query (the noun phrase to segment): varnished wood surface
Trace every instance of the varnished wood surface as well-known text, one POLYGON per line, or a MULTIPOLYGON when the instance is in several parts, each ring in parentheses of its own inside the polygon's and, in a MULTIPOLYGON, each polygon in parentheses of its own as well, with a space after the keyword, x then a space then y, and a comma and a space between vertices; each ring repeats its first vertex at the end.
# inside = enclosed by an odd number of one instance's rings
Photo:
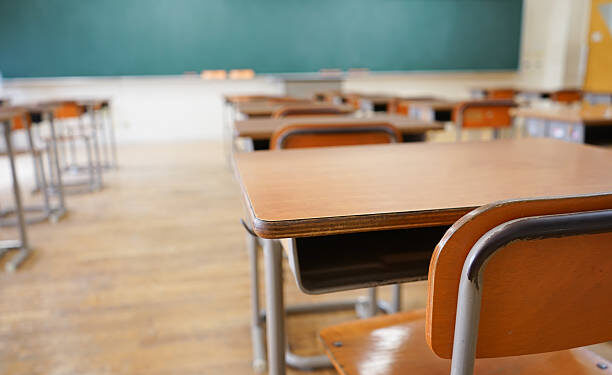
MULTIPOLYGON (((492 257, 485 269, 482 286, 483 292, 477 355, 481 357, 528 354, 566 349, 605 341, 612 338, 612 300, 600 297, 612 291, 612 279, 609 274, 612 264, 612 259, 609 255, 612 233, 571 237, 517 241, 502 249, 492 257)), ((435 249, 430 266, 427 334, 430 345, 438 355, 449 359, 451 355, 460 274, 467 254, 478 239, 491 229, 505 222, 523 217, 612 209, 612 193, 601 195, 570 198, 500 202, 482 207, 467 215, 452 226, 435 249)))
MULTIPOLYGON (((248 116, 259 117, 268 117, 286 105, 288 103, 273 103, 265 101, 263 102, 250 102, 236 103, 235 107, 237 111, 248 116)), ((316 102, 309 100, 303 100, 305 101, 293 102, 290 104, 298 104, 301 106, 310 106, 313 108, 331 106, 328 103, 316 102)), ((332 105, 340 111, 347 114, 354 112, 354 108, 347 105, 332 105)))
POLYGON ((436 111, 452 111, 461 101, 447 100, 442 100, 438 99, 436 100, 414 100, 410 101, 410 107, 413 108, 430 109, 436 111))
POLYGON ((20 107, 6 106, 2 106, 4 107, 0 107, 0 122, 4 122, 13 120, 14 117, 18 116, 22 116, 26 113, 24 109, 20 107))
MULTIPOLYGON (((56 224, 44 223, 29 226, 28 232, 34 252, 15 274, 4 273, 4 262, 12 256, 12 252, 0 259, 0 373, 10 375, 86 374, 91 375, 193 375, 212 374, 235 375, 255 374, 251 366, 249 263, 244 241, 244 230, 239 221, 242 210, 239 190, 225 161, 221 144, 217 141, 119 146, 120 170, 105 173, 105 190, 92 194, 67 196, 68 215, 56 224)), ((353 310, 336 313, 294 315, 287 318, 289 341, 295 352, 305 355, 322 354, 317 331, 326 326, 356 319, 353 310)), ((289 267, 285 264, 285 300, 289 305, 363 296, 363 290, 323 296, 308 296, 298 290, 289 267)), ((426 288, 423 282, 402 287, 403 308, 425 306, 426 288)), ((28 194, 33 184, 30 174, 21 169, 20 178, 25 204, 39 203, 41 197, 28 194)), ((8 175, 8 166, 3 162, 0 166, 0 206, 11 201, 11 189, 4 177, 8 175)), ((15 228, 0 228, 0 240, 17 238, 15 228)), ((335 375, 337 371, 331 369, 313 372, 318 375, 335 375)), ((30 157, 24 156, 17 164, 31 165, 30 157)), ((387 288, 378 288, 384 299, 390 298, 387 288)), ((289 369, 288 374, 314 374, 289 369)))
POLYGON ((298 237, 360 231, 439 225, 449 225, 474 208, 496 201, 515 198, 581 194, 612 191, 612 150, 547 139, 524 139, 526 140, 453 143, 421 143, 296 150, 266 151, 236 154, 237 173, 255 233, 265 238, 298 237))
POLYGON ((527 118, 537 118, 549 120, 576 123, 583 123, 590 126, 599 125, 612 125, 612 106, 604 105, 584 105, 578 108, 574 107, 539 108, 519 108, 512 110, 513 116, 527 118))
MULTIPOLYGON (((320 334, 327 352, 339 373, 343 375, 402 375, 406 374, 425 375, 448 375, 450 371, 450 360, 437 357, 429 348, 425 340, 425 312, 421 310, 346 323, 324 329, 320 334)), ((612 373, 612 363, 583 348, 574 350, 524 356, 489 359, 477 359, 475 365, 475 375, 541 375, 546 374, 569 375, 606 375, 612 373), (597 368, 598 363, 608 365, 608 369, 597 368)))
POLYGON ((411 119, 405 116, 384 114, 386 115, 376 115, 365 117, 358 117, 350 115, 338 116, 314 116, 286 119, 259 118, 236 121, 234 125, 236 137, 247 137, 255 139, 269 139, 274 132, 281 127, 296 124, 306 123, 313 124, 337 124, 344 123, 359 124, 372 122, 372 121, 389 123, 397 128, 404 134, 421 134, 431 130, 443 130, 444 124, 437 122, 426 121, 411 119))

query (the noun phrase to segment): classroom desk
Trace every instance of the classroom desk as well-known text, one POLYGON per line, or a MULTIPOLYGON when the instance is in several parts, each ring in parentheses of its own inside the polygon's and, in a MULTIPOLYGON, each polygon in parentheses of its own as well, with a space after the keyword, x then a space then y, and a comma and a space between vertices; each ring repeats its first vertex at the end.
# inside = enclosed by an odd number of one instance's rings
MULTIPOLYGON (((296 104, 301 106, 311 106, 315 108, 320 107, 327 107, 331 106, 327 103, 314 102, 310 100, 306 100, 302 101, 285 103, 274 103, 265 101, 263 102, 250 102, 236 103, 234 106, 236 111, 251 118, 256 117, 270 117, 276 111, 284 106, 296 104)), ((353 107, 346 105, 332 105, 338 108, 343 113, 348 114, 356 111, 353 107)))
POLYGON ((603 144, 612 143, 612 106, 606 105, 597 105, 593 106, 569 107, 541 108, 518 108, 512 111, 512 116, 525 119, 525 131, 527 135, 534 137, 546 137, 560 139, 571 142, 594 144, 603 144))
POLYGON ((435 246, 449 226, 472 209, 495 201, 523 197, 540 197, 598 193, 612 191, 611 150, 547 139, 526 139, 483 142, 441 143, 420 143, 289 150, 236 154, 236 169, 250 227, 262 239, 266 272, 266 296, 268 343, 268 365, 270 374, 283 374, 285 370, 285 330, 282 288, 282 248, 277 238, 287 243, 289 260, 300 288, 307 293, 321 293, 423 279, 427 277, 429 260, 435 246))
POLYGON ((439 100, 411 100, 409 105, 408 116, 412 118, 427 121, 431 121, 448 122, 452 121, 452 113, 454 109, 461 101, 447 100, 439 100))
POLYGON ((306 123, 311 124, 323 123, 328 124, 344 124, 349 123, 353 124, 368 123, 375 121, 389 123, 399 129, 403 136, 403 141, 423 141, 427 131, 444 129, 444 125, 438 122, 424 121, 411 119, 405 116, 395 115, 379 115, 363 117, 347 116, 310 116, 306 117, 273 119, 271 118, 258 118, 234 122, 234 137, 240 137, 249 138, 252 143, 253 150, 265 149, 269 148, 269 141, 275 131, 284 126, 294 124, 302 124, 306 123))

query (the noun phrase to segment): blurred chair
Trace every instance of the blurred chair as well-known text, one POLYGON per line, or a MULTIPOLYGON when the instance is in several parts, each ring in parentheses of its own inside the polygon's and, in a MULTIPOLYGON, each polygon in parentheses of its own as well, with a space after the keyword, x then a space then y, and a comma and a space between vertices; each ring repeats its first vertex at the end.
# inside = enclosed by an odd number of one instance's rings
POLYGON ((457 132, 456 140, 461 142, 463 129, 479 129, 492 128, 494 132, 494 138, 498 138, 500 134, 499 130, 505 128, 511 128, 513 123, 510 113, 510 109, 518 106, 513 100, 478 100, 460 103, 453 111, 453 119, 455 123, 457 132))
POLYGON ((389 124, 373 121, 372 123, 352 124, 351 123, 330 125, 328 124, 296 124, 283 127, 274 132, 270 142, 270 149, 281 149, 296 148, 319 147, 376 144, 393 143, 402 141, 401 134, 398 129, 389 124))
MULTIPOLYGON (((393 125, 373 121, 372 123, 350 124, 304 124, 287 126, 277 130, 273 135, 270 144, 271 149, 284 149, 310 147, 318 147, 394 143, 401 140, 401 134, 393 125)), ((391 313, 399 311, 401 302, 399 285, 393 285, 393 298, 390 305, 378 300, 376 288, 370 288, 366 299, 342 301, 328 301, 324 303, 295 306, 289 306, 285 308, 285 313, 308 313, 341 310, 356 309, 360 317, 370 317, 376 315, 379 310, 391 313)), ((251 268, 252 324, 254 366, 260 369, 265 362, 265 344, 263 336, 264 321, 259 314, 259 294, 257 265, 258 259, 258 253, 257 249, 260 245, 257 237, 243 220, 247 235, 247 247, 250 254, 251 268)), ((288 347, 286 356, 288 366, 304 370, 328 367, 332 365, 325 355, 303 357, 292 353, 288 347)), ((266 272, 280 272, 283 270, 266 270, 266 272)))
POLYGON ((345 113, 342 110, 336 106, 330 105, 331 106, 319 105, 286 105, 276 110, 272 115, 272 118, 298 117, 303 116, 318 116, 337 115, 341 115, 345 113))
MULTIPOLYGON (((63 163, 63 171, 73 175, 79 175, 83 172, 87 173, 87 179, 68 182, 64 182, 64 187, 72 189, 65 191, 74 193, 98 191, 103 188, 102 175, 102 163, 97 135, 98 125, 94 119, 93 108, 90 108, 91 120, 87 127, 83 120, 84 115, 87 111, 87 106, 76 101, 69 100, 54 102, 58 105, 53 114, 57 125, 57 136, 55 140, 59 145, 60 159, 63 163), (86 164, 80 166, 79 162, 77 142, 85 146, 86 164), (68 156, 70 153, 70 161, 68 156)), ((54 140, 48 137, 46 141, 51 144, 54 140)))
POLYGON ((503 201, 478 208, 457 221, 446 233, 434 251, 429 270, 427 311, 415 311, 337 325, 323 330, 321 336, 327 352, 339 373, 344 375, 373 374, 381 375, 404 374, 498 375, 503 374, 537 375, 548 374, 609 374, 612 363, 581 347, 612 340, 612 300, 607 297, 612 289, 610 246, 612 242, 612 193, 600 195, 503 201))
POLYGON ((552 101, 560 103, 565 103, 567 104, 582 101, 583 95, 582 91, 577 89, 565 89, 559 90, 551 93, 550 98, 552 101))

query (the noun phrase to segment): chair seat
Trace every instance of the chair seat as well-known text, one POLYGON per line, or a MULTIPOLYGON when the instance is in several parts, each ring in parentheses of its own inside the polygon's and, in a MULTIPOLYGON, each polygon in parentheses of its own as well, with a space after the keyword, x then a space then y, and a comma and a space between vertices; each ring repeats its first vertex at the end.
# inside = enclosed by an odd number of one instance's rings
MULTIPOLYGON (((425 310, 383 316, 341 324, 323 330, 320 335, 327 353, 339 373, 345 375, 367 374, 372 375, 410 374, 415 375, 449 375, 451 361, 437 357, 427 345, 425 335, 425 310)), ((475 360, 475 375, 525 375, 529 374, 540 375, 546 374, 563 375, 596 374, 601 375, 612 374, 612 364, 594 353, 584 348, 533 355, 475 360)))

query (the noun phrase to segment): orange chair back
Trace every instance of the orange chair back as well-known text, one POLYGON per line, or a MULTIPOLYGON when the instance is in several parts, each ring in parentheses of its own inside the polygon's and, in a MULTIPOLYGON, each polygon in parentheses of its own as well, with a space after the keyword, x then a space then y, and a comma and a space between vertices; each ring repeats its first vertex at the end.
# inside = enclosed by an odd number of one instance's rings
POLYGON ((79 117, 84 113, 84 109, 82 105, 80 105, 75 102, 64 102, 54 110, 54 117, 58 119, 75 118, 79 117))
POLYGON ((299 117, 302 116, 318 116, 335 115, 339 115, 344 114, 342 110, 335 106, 313 105, 315 106, 301 105, 288 105, 280 108, 275 111, 272 115, 273 118, 299 117))
POLYGON ((350 124, 352 123, 341 124, 296 124, 283 127, 277 130, 273 135, 270 142, 270 149, 284 149, 359 145, 395 143, 401 141, 401 134, 398 129, 391 125, 386 123, 374 122, 370 123, 350 124))
POLYGON ((453 119, 458 126, 462 128, 499 128, 510 127, 512 124, 512 118, 510 114, 510 109, 517 106, 514 101, 502 100, 484 100, 480 101, 464 102, 458 105, 453 112, 453 119))
POLYGON ((560 90, 555 92, 551 94, 551 100, 562 103, 567 103, 578 102, 582 100, 583 95, 581 90, 575 90, 568 89, 564 90, 560 90))
POLYGON ((25 113, 22 115, 18 115, 13 117, 12 128, 14 130, 20 130, 29 128, 31 125, 31 117, 29 113, 25 113))
MULTIPOLYGON (((612 258, 611 253, 612 231, 594 234, 549 238, 533 238, 511 242, 496 252, 486 264, 482 280, 482 301, 476 354, 477 358, 512 356, 557 351, 612 340, 612 300, 609 296, 612 289, 612 258)), ((434 353, 443 358, 451 358, 460 275, 467 255, 479 239, 492 229, 506 222, 520 218, 612 209, 612 193, 584 196, 504 201, 478 208, 457 221, 446 233, 435 249, 430 265, 427 313, 427 340, 434 353)))
POLYGON ((488 91, 487 89, 487 94, 486 98, 488 99, 499 100, 513 100, 517 92, 513 89, 489 89, 488 91))

